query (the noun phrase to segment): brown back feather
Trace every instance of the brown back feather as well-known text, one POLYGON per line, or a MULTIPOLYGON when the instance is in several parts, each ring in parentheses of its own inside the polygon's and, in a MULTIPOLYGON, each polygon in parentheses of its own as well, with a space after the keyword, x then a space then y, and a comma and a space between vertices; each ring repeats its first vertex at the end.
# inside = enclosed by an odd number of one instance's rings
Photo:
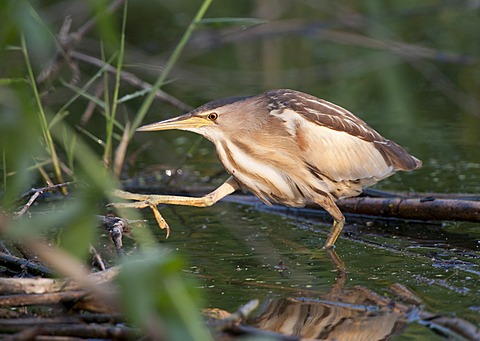
POLYGON ((374 145, 388 163, 392 165, 396 170, 413 170, 421 167, 422 162, 407 152, 400 146, 394 142, 386 139, 377 132, 361 119, 357 117, 347 110, 337 105, 310 95, 298 91, 283 89, 278 90, 272 90, 263 94, 268 100, 270 110, 276 110, 288 108, 297 112, 313 123, 338 131, 342 131, 366 141, 374 143, 374 145))

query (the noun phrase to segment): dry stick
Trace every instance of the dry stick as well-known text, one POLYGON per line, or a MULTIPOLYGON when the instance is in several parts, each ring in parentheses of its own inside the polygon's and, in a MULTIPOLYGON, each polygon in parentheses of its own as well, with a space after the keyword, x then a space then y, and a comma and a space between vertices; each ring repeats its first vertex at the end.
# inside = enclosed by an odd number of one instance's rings
POLYGON ((40 318, 33 317, 10 319, 4 320, 0 318, 0 330, 5 327, 22 328, 34 326, 38 325, 69 324, 92 323, 104 324, 107 323, 120 323, 125 321, 124 317, 119 314, 76 314, 78 315, 60 316, 53 317, 38 319, 40 318))
POLYGON ((429 200, 433 198, 438 199, 448 199, 465 200, 480 201, 480 194, 470 193, 449 193, 427 192, 409 192, 399 191, 395 192, 380 190, 373 188, 364 188, 362 192, 361 196, 371 197, 390 198, 394 197, 401 198, 421 198, 424 200, 429 200))
POLYGON ((35 294, 26 294, 6 295, 0 296, 0 307, 16 307, 35 306, 58 305, 62 305, 74 310, 90 311, 97 313, 115 313, 118 311, 110 305, 101 300, 84 290, 78 290, 74 291, 65 291, 49 293, 35 294))
POLYGON ((247 317, 258 307, 259 303, 259 299, 253 299, 244 305, 240 307, 237 311, 233 313, 229 316, 216 322, 214 326, 216 331, 224 331, 230 329, 235 325, 238 325, 241 321, 247 317))
POLYGON ((38 257, 32 249, 28 247, 29 246, 19 241, 16 241, 12 243, 15 247, 22 255, 25 260, 28 260, 45 267, 47 268, 47 267, 38 257))
POLYGON ((107 269, 104 261, 101 255, 96 249, 93 245, 90 245, 89 250, 90 252, 93 256, 93 262, 97 263, 101 270, 101 271, 105 271, 107 269))
POLYGON ((474 65, 479 63, 480 59, 476 57, 443 51, 420 45, 406 43, 398 40, 381 40, 367 36, 359 32, 357 27, 353 27, 355 32, 326 28, 324 23, 319 24, 306 21, 302 19, 290 19, 271 22, 267 25, 260 25, 252 27, 247 30, 239 30, 236 28, 228 28, 221 30, 209 31, 197 37, 195 41, 195 50, 190 51, 189 56, 195 56, 203 52, 221 44, 237 43, 246 40, 290 34, 295 34, 299 35, 306 34, 310 36, 314 34, 320 39, 340 44, 355 46, 380 50, 387 50, 402 56, 421 58, 438 62, 466 65, 474 65))
POLYGON ((114 288, 111 283, 105 282, 99 283, 91 278, 89 275, 89 271, 74 257, 62 250, 56 247, 45 245, 47 244, 37 241, 30 241, 29 245, 39 256, 43 260, 61 274, 74 280, 76 284, 91 293, 97 300, 97 304, 102 304, 109 305, 112 310, 118 308, 118 303, 116 300, 114 288))
POLYGON ((348 198, 337 201, 338 206, 343 212, 347 212, 352 214, 371 215, 379 215, 383 217, 392 217, 404 219, 427 220, 446 220, 463 221, 480 222, 480 202, 476 201, 458 200, 428 198, 424 199, 386 198, 369 198, 363 197, 361 198, 348 198))
POLYGON ((129 141, 129 136, 130 126, 131 126, 129 121, 127 121, 122 137, 118 146, 115 152, 114 159, 114 172, 115 178, 120 179, 120 177, 123 167, 129 141))
MULTIPOLYGON (((7 266, 14 266, 18 270, 26 270, 32 273, 32 274, 47 277, 51 277, 55 276, 55 272, 51 270, 38 260, 36 261, 41 264, 36 264, 27 260, 28 259, 38 259, 37 255, 25 244, 21 242, 15 242, 14 245, 22 254, 26 258, 25 260, 12 256, 8 258, 3 256, 3 260, 7 266), (18 268, 19 264, 21 268, 18 268)), ((67 182, 55 185, 50 185, 39 189, 34 188, 22 195, 22 198, 30 197, 29 201, 24 205, 22 209, 14 214, 14 218, 17 219, 24 215, 39 196, 44 193, 53 191, 67 187, 73 184, 75 182, 67 182)))
MULTIPOLYGON (((97 104, 95 101, 89 101, 84 112, 81 117, 80 122, 80 126, 85 127, 92 116, 97 104)), ((100 98, 105 90, 105 86, 102 82, 98 82, 94 90, 94 95, 93 93, 94 98, 100 98)))
POLYGON ((54 191, 58 189, 65 188, 75 183, 73 182, 67 182, 59 184, 46 186, 46 187, 35 189, 37 188, 32 188, 31 190, 24 194, 23 194, 21 198, 31 197, 30 198, 29 200, 20 211, 15 213, 15 218, 21 217, 31 206, 36 199, 42 194, 46 192, 50 192, 54 191))
MULTIPOLYGON (((103 68, 108 72, 115 74, 119 72, 121 79, 131 85, 141 89, 147 90, 152 88, 152 84, 149 83, 142 80, 133 74, 122 70, 118 70, 114 67, 110 65, 105 65, 105 62, 97 58, 80 53, 75 51, 71 51, 70 56, 75 59, 103 68)), ((188 111, 192 110, 192 107, 173 96, 159 89, 155 91, 155 97, 167 103, 184 111, 188 111)))
POLYGON ((411 304, 417 305, 421 305, 423 303, 421 299, 415 294, 406 287, 403 285, 399 283, 393 283, 389 288, 390 291, 397 297, 401 298, 402 300, 411 304))
MULTIPOLYGON (((60 68, 59 66, 64 60, 69 58, 68 53, 76 47, 86 33, 92 29, 99 18, 95 16, 82 25, 77 31, 66 35, 70 27, 69 18, 65 20, 60 32, 60 38, 57 42, 57 50, 55 53, 49 66, 42 71, 36 80, 39 84, 44 82, 48 79, 51 78, 57 74, 60 68)), ((106 10, 106 14, 114 13, 124 2, 124 0, 114 0, 106 10)))
MULTIPOLYGON (((21 294, 37 294, 50 293, 64 291, 72 291, 79 290, 83 287, 79 283, 73 280, 66 279, 36 278, 0 278, 0 293, 21 294)), ((87 276, 88 280, 93 283, 98 284, 112 281, 119 273, 119 267, 113 267, 107 270, 92 273, 87 276)))
MULTIPOLYGON (((65 287, 66 281, 63 279, 39 278, 0 278, 0 293, 5 294, 41 294, 46 293, 59 292, 66 289, 65 287)), ((69 290, 80 289, 78 288, 72 288, 69 290)))
MULTIPOLYGON (((336 202, 338 206, 343 213, 412 220, 435 221, 461 221, 480 222, 480 201, 473 200, 453 199, 419 198, 403 198, 395 197, 381 198, 359 197, 340 199, 336 202)), ((221 200, 248 205, 253 205, 260 204, 260 200, 253 196, 237 195, 231 195, 221 200)), ((292 210, 283 206, 273 205, 275 206, 262 206, 266 211, 277 210, 275 211, 292 210)), ((315 205, 309 205, 308 208, 321 211, 319 207, 315 205)))
POLYGON ((49 325, 45 326, 36 326, 25 330, 17 329, 20 332, 14 335, 9 338, 5 338, 5 340, 29 340, 36 339, 40 336, 75 336, 77 341, 78 338, 101 339, 128 340, 132 339, 135 335, 133 329, 119 326, 89 325, 49 325))
POLYGON ((47 267, 42 265, 37 264, 28 260, 11 255, 1 252, 0 253, 0 265, 1 265, 15 271, 19 272, 26 271, 31 274, 38 276, 49 277, 55 277, 56 273, 47 267))
POLYGON ((84 298, 89 294, 83 290, 78 291, 66 291, 53 293, 35 294, 28 294, 6 295, 0 296, 0 307, 15 307, 37 305, 51 305, 55 304, 73 302, 84 298))
POLYGON ((18 217, 22 216, 31 206, 33 203, 43 192, 39 191, 37 192, 36 192, 31 196, 29 200, 20 211, 15 213, 15 216, 18 217))
POLYGON ((240 324, 246 318, 258 307, 259 303, 258 299, 254 299, 242 306, 235 312, 231 314, 228 317, 212 322, 210 326, 215 332, 227 332, 237 334, 246 334, 261 337, 271 338, 275 340, 284 340, 293 341, 300 340, 300 337, 286 335, 249 326, 240 324))
POLYGON ((2 252, 8 255, 12 255, 12 254, 8 249, 3 242, 4 241, 0 241, 0 250, 1 250, 0 252, 2 252))
POLYGON ((474 325, 466 321, 456 317, 441 316, 429 314, 433 316, 426 318, 421 314, 423 320, 422 322, 426 323, 430 328, 435 329, 436 325, 442 326, 448 330, 460 335, 465 339, 474 341, 476 340, 480 340, 480 329, 474 325))
MULTIPOLYGON (((440 316, 426 311, 413 312, 419 316, 415 318, 432 329, 435 329, 436 325, 441 326, 448 330, 450 332, 456 333, 468 340, 480 340, 480 329, 469 322, 460 318, 444 316, 440 316)), ((362 291, 366 294, 366 297, 380 307, 389 309, 393 309, 398 312, 405 315, 409 320, 408 316, 412 311, 412 306, 393 301, 384 296, 382 296, 367 288, 360 286, 355 286, 355 289, 362 291)), ((404 287, 400 289, 404 291, 400 296, 405 299, 405 291, 410 300, 414 294, 409 292, 409 290, 404 287)), ((397 284, 397 288, 402 285, 397 284)))

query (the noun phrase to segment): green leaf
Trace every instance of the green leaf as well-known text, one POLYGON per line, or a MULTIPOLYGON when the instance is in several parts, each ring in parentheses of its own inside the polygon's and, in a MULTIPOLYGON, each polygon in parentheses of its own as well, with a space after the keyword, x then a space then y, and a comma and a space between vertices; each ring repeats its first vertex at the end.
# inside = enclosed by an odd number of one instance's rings
POLYGON ((199 26, 216 27, 241 26, 253 26, 268 23, 268 21, 266 20, 254 18, 206 18, 200 20, 195 23, 199 26))
POLYGON ((193 283, 182 276, 183 262, 178 256, 165 249, 157 248, 149 248, 140 258, 129 258, 128 262, 124 264, 118 278, 122 294, 122 302, 130 321, 150 334, 161 333, 164 339, 173 340, 195 340, 204 341, 211 340, 211 336, 200 318, 197 306, 197 296, 193 283))
POLYGON ((28 80, 27 80, 23 78, 0 78, 0 86, 9 85, 20 83, 28 84, 29 83, 28 80))

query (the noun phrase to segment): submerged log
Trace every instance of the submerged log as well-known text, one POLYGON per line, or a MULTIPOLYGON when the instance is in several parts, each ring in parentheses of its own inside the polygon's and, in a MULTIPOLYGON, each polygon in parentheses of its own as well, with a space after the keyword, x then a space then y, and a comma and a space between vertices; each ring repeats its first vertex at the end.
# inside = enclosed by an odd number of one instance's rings
MULTIPOLYGON (((336 201, 337 205, 343 213, 370 216, 411 220, 434 221, 459 221, 480 222, 480 201, 461 199, 440 199, 429 197, 414 198, 394 197, 369 197, 364 196, 343 199, 336 201)), ((263 205, 260 200, 255 197, 244 195, 231 195, 222 200, 249 205, 263 205)), ((324 210, 317 205, 312 204, 307 206, 310 209, 322 211, 324 210)), ((277 210, 282 210, 282 206, 274 206, 270 209, 277 210)), ((300 212, 303 209, 295 209, 300 212)))
POLYGON ((398 198, 400 197, 386 198, 357 197, 338 200, 337 204, 342 211, 347 213, 374 216, 391 217, 403 219, 422 220, 442 220, 480 222, 480 201, 452 199, 422 198, 398 198))

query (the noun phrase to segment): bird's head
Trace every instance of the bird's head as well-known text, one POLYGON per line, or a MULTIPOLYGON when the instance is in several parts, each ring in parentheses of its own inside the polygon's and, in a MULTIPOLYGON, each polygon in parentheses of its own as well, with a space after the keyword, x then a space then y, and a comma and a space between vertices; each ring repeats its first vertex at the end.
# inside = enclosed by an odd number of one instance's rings
POLYGON ((259 113, 258 107, 260 99, 256 97, 232 97, 216 100, 205 104, 190 112, 180 116, 155 123, 146 125, 138 128, 137 131, 150 131, 169 130, 176 129, 190 131, 200 134, 215 142, 220 134, 238 133, 240 129, 247 127, 255 130, 255 125, 259 125, 262 120, 258 115, 252 115, 251 113, 259 113))

